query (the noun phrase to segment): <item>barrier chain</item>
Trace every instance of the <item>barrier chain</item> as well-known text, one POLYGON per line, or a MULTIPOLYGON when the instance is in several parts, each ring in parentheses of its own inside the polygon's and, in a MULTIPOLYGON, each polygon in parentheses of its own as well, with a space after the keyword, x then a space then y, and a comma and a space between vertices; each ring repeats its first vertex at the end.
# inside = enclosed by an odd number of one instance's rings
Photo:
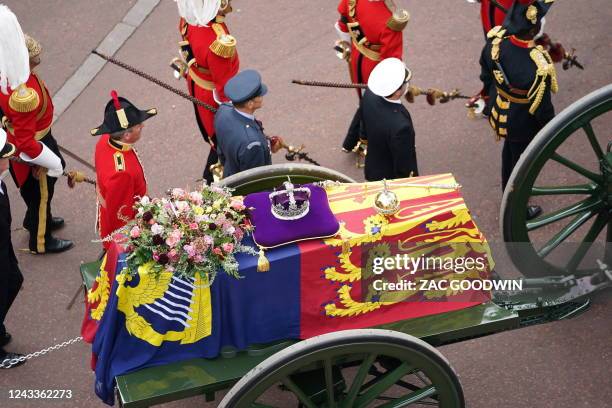
POLYGON ((0 368, 10 368, 22 362, 24 362, 33 358, 41 356, 53 351, 63 348, 69 345, 74 344, 82 340, 83 339, 82 335, 74 338, 41 350, 36 352, 21 356, 17 358, 9 359, 4 359, 0 364, 0 368))

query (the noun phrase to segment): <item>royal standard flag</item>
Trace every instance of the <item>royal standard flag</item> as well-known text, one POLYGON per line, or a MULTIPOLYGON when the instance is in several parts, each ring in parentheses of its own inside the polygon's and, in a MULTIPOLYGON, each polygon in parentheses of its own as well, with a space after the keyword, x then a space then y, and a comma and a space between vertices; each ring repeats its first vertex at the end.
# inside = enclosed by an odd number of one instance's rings
POLYGON ((384 253, 391 243, 410 255, 425 253, 429 245, 448 249, 452 243, 463 243, 465 250, 449 249, 451 256, 462 256, 469 252, 484 255, 488 261, 484 271, 469 271, 473 276, 481 277, 493 268, 486 241, 474 223, 458 189, 437 187, 456 183, 451 174, 390 181, 387 186, 399 196, 400 210, 392 217, 379 216, 373 208, 374 197, 382 190, 382 183, 342 184, 328 186, 326 190, 330 206, 341 226, 339 233, 333 238, 290 244, 265 251, 271 266, 269 272, 257 272, 257 257, 245 254, 237 254, 242 278, 237 280, 220 272, 211 286, 200 278, 186 279, 164 273, 157 277, 150 275, 149 265, 142 265, 135 276, 121 274, 125 261, 125 254, 107 258, 105 270, 113 270, 116 274, 93 344, 93 352, 96 357, 96 392, 107 404, 113 404, 114 377, 140 369, 193 358, 215 358, 226 345, 244 351, 249 345, 267 343, 285 339, 302 339, 338 330, 373 327, 397 321, 465 308, 487 301, 486 292, 479 296, 457 293, 447 296, 435 293, 428 299, 414 298, 423 295, 408 291, 396 293, 372 293, 360 283, 370 273, 363 261, 367 251, 384 253))

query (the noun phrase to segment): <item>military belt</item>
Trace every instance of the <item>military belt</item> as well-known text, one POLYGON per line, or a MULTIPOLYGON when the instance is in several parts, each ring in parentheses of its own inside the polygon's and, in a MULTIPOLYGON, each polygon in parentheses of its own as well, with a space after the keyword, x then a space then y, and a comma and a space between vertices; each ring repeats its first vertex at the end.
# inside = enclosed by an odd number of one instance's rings
POLYGON ((528 98, 520 98, 512 95, 508 93, 502 89, 498 87, 497 86, 497 91, 499 95, 500 95, 511 102, 521 104, 528 104, 532 101, 528 98))
POLYGON ((192 66, 189 69, 189 74, 191 78, 195 83, 199 87, 207 90, 212 91, 216 88, 214 82, 202 78, 200 73, 204 73, 204 69, 192 66))

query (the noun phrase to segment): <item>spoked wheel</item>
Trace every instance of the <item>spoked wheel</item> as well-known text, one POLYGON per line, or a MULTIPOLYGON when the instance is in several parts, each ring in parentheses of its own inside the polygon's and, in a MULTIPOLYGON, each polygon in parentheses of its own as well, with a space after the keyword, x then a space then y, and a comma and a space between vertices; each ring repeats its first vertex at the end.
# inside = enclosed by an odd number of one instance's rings
POLYGON ((295 344, 268 358, 244 376, 226 395, 220 404, 219 408, 286 408, 290 407, 323 408, 364 408, 368 407, 389 408, 432 406, 446 408, 461 408, 465 406, 462 387, 454 371, 446 359, 435 348, 416 338, 399 332, 369 329, 340 331, 312 338, 295 344), (279 396, 279 388, 285 391, 279 396))
POLYGON ((612 162, 610 124, 610 116, 604 116, 612 107, 612 85, 608 85, 582 98, 563 111, 541 130, 521 157, 512 174, 503 198, 500 217, 504 239, 507 243, 508 251, 513 261, 524 274, 544 276, 574 274, 583 275, 592 273, 593 265, 585 265, 585 257, 600 248, 598 259, 610 258, 604 251, 612 236, 612 229, 609 225, 612 208, 612 162), (526 220, 526 209, 531 200, 534 204, 542 204, 543 214, 532 220, 526 220), (595 130, 600 128, 609 133, 597 135, 595 130))
POLYGON ((241 195, 271 189, 280 185, 290 177, 293 184, 300 184, 318 181, 328 180, 349 183, 354 183, 355 180, 339 172, 328 168, 306 164, 299 164, 286 163, 259 167, 238 173, 221 180, 218 184, 236 189, 234 194, 241 195))

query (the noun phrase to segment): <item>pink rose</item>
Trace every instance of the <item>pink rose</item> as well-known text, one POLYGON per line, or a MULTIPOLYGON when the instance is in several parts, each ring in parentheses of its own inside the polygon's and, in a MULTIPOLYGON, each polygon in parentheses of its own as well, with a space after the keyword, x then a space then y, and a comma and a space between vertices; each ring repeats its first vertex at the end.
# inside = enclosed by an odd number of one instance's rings
POLYGON ((241 211, 245 209, 245 207, 242 201, 236 200, 232 200, 230 205, 233 209, 237 211, 241 211))
POLYGON ((130 237, 133 238, 137 238, 139 237, 141 232, 140 233, 140 229, 138 226, 134 226, 130 231, 130 237))
POLYGON ((189 228, 192 230, 198 230, 199 227, 197 223, 195 222, 189 224, 189 228))
POLYGON ((186 192, 182 189, 178 188, 174 188, 171 193, 172 197, 175 199, 183 199, 185 196, 186 198, 186 192))
POLYGON ((177 237, 173 235, 172 235, 168 237, 165 242, 169 247, 173 248, 177 245, 180 240, 180 237, 177 237))
POLYGON ((183 249, 188 254, 189 258, 193 258, 196 254, 196 252, 195 248, 191 245, 185 245, 184 244, 183 249))
POLYGON ((240 229, 239 228, 234 231, 234 234, 233 234, 236 240, 240 241, 242 240, 244 236, 244 232, 240 229))
POLYGON ((194 203, 200 205, 198 204, 202 204, 203 200, 203 197, 201 193, 199 192, 194 191, 194 192, 189 193, 189 200, 194 203))
POLYGON ((179 255, 175 248, 168 252, 168 259, 169 257, 170 261, 174 262, 178 261, 179 257, 179 255))
POLYGON ((188 211, 189 211, 190 207, 189 203, 185 201, 176 201, 175 204, 175 206, 178 212, 180 213, 184 213, 188 211))
POLYGON ((223 250, 227 253, 229 253, 233 251, 234 247, 235 246, 231 243, 224 243, 222 246, 223 250))
POLYGON ((222 256, 223 254, 222 250, 220 249, 222 248, 216 247, 213 249, 213 253, 217 255, 222 256))

